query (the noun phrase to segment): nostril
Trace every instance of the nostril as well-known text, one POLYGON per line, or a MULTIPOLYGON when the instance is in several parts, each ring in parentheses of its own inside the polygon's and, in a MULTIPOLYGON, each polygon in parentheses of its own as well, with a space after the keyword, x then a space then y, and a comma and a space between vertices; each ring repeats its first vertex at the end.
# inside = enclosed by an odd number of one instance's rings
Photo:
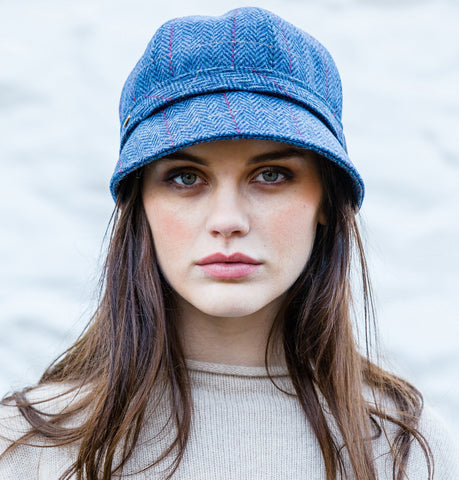
POLYGON ((224 237, 237 236, 245 235, 248 231, 248 229, 243 227, 240 225, 222 225, 218 226, 214 226, 209 232, 214 236, 220 236, 224 237))
POLYGON ((234 235, 240 236, 248 233, 249 229, 249 221, 248 217, 240 212, 220 212, 218 215, 214 214, 209 217, 207 224, 208 231, 214 236, 219 236, 228 237, 234 235))

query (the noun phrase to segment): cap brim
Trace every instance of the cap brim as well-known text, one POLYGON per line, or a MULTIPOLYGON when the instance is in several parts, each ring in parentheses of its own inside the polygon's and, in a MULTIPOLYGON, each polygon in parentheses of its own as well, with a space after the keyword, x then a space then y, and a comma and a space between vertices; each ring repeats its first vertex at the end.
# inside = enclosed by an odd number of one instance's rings
POLYGON ((298 104, 279 97, 244 91, 232 91, 191 97, 180 102, 172 104, 142 121, 133 131, 122 148, 117 166, 111 180, 110 189, 115 200, 119 183, 126 175, 158 158, 191 145, 209 141, 232 138, 256 138, 290 143, 316 152, 334 162, 346 172, 352 181, 354 200, 359 208, 364 197, 364 184, 342 145, 324 123, 308 110, 298 104))

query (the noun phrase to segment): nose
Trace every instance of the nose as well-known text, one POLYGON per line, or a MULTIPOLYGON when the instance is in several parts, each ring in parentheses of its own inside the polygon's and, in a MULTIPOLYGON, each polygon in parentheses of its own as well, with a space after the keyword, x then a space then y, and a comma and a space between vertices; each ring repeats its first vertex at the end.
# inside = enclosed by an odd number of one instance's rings
POLYGON ((220 236, 226 238, 233 236, 244 236, 249 232, 250 226, 247 201, 238 190, 237 187, 227 186, 218 189, 211 194, 209 198, 210 206, 206 224, 207 231, 214 237, 220 236))

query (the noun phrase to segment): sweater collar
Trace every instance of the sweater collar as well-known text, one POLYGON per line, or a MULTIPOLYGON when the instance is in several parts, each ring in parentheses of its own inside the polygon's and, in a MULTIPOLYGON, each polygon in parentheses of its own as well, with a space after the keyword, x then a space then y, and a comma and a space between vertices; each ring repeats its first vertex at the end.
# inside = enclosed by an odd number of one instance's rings
MULTIPOLYGON (((254 366, 232 365, 199 361, 190 359, 186 359, 186 363, 189 370, 221 375, 245 377, 269 377, 268 372, 265 366, 254 366)), ((287 365, 275 365, 273 366, 269 366, 269 372, 272 377, 284 377, 289 376, 287 365)))

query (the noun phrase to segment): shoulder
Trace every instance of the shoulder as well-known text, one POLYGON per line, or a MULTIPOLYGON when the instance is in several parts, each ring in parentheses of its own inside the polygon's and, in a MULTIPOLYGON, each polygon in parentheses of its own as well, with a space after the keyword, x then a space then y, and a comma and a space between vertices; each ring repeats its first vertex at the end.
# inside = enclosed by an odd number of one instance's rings
MULTIPOLYGON (((453 435, 445 423, 430 406, 425 406, 421 415, 418 427, 419 432, 427 442, 432 453, 434 473, 434 480, 457 480, 459 476, 459 448, 453 435)), ((381 480, 392 479, 392 459, 389 442, 393 441, 398 427, 392 423, 385 421, 384 426, 388 439, 383 432, 374 442, 376 464, 381 480)), ((428 479, 428 465, 425 454, 419 442, 413 439, 410 448, 407 465, 407 479, 412 480, 421 480, 428 479)))
MULTIPOLYGON (((431 407, 426 406, 420 420, 419 430, 426 439, 432 451, 434 462, 434 480, 456 480, 459 476, 459 445, 447 425, 431 407)), ((414 458, 410 463, 410 467, 413 472, 413 478, 416 478, 418 467, 416 463, 416 456, 420 453, 417 443, 413 448, 412 454, 414 458)))
MULTIPOLYGON (((49 416, 63 413, 70 410, 73 407, 89 392, 89 389, 78 388, 74 385, 67 383, 55 383, 51 384, 40 385, 23 390, 24 398, 39 412, 45 416, 49 416)), ((24 422, 28 425, 16 404, 17 403, 8 396, 0 402, 0 427, 21 424, 24 422)))
MULTIPOLYGON (((53 445, 42 436, 36 436, 28 440, 27 444, 14 444, 30 431, 30 424, 13 401, 3 401, 0 405, 0 479, 5 480, 17 480, 17 478, 36 479, 59 478, 69 465, 69 447, 41 448, 53 445)), ((54 384, 36 387, 26 393, 27 400, 31 401, 42 414, 46 417, 65 412, 74 404, 81 394, 73 389, 71 385, 63 385, 54 384)))

